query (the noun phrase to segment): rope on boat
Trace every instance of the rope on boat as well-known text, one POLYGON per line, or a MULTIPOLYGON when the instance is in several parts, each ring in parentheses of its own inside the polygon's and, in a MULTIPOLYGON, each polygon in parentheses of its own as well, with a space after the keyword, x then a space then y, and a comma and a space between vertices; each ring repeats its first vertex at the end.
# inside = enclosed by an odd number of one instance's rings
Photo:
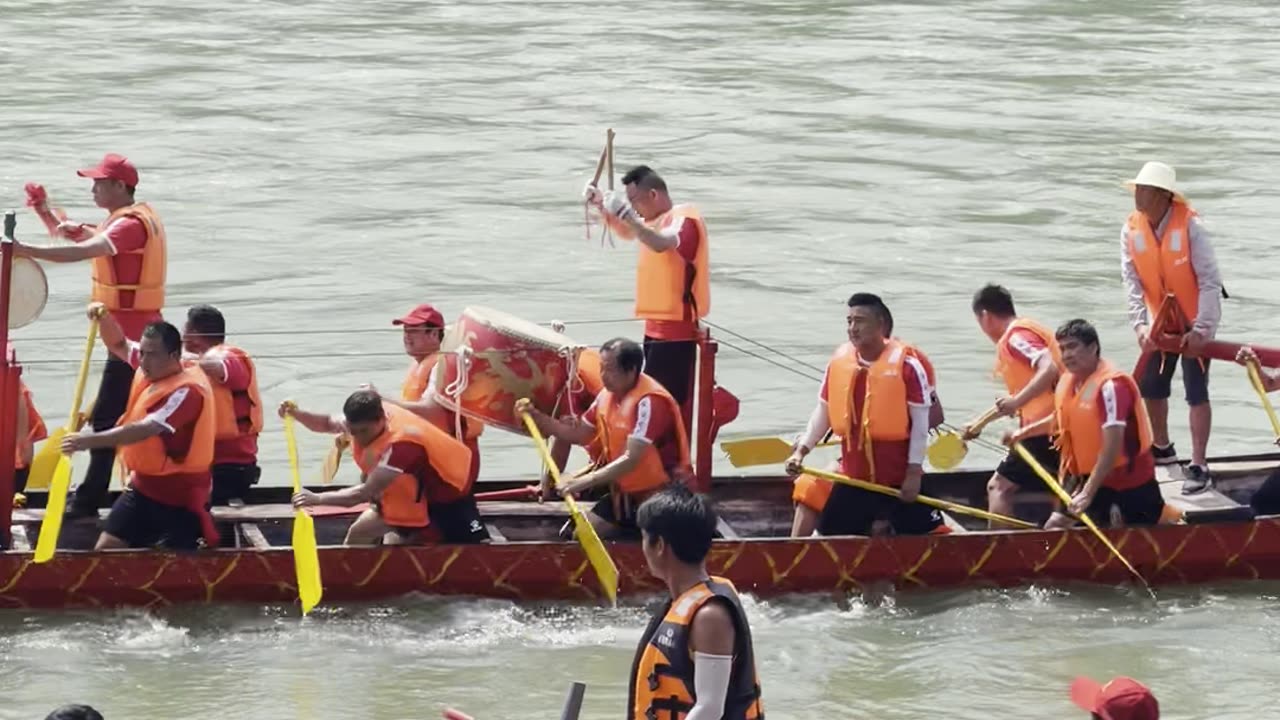
POLYGON ((721 325, 705 320, 700 321, 711 327, 722 332, 746 341, 751 344, 784 358, 794 363, 799 366, 810 369, 820 374, 825 374, 825 368, 819 367, 746 336, 721 325))

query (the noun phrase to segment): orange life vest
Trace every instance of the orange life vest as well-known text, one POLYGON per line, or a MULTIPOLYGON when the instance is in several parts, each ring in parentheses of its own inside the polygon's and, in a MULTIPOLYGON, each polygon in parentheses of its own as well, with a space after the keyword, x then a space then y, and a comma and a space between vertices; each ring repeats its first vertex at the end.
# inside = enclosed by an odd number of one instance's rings
POLYGON ((861 429, 866 440, 906 441, 910 436, 910 420, 907 408, 907 392, 903 378, 904 364, 910 352, 907 346, 896 340, 889 340, 881 354, 868 368, 860 367, 856 350, 852 344, 847 342, 838 347, 829 364, 827 395, 829 423, 835 435, 847 437, 852 426, 852 393, 857 372, 868 372, 866 401, 863 405, 861 429))
POLYGON ((401 390, 401 399, 406 401, 415 402, 421 400, 429 384, 430 374, 436 363, 439 353, 434 353, 418 361, 411 362, 401 390))
MULTIPOLYGON (((353 441, 351 448, 356 464, 365 475, 373 471, 384 453, 395 443, 405 441, 412 442, 424 448, 429 463, 441 480, 458 490, 466 488, 469 483, 471 463, 471 450, 461 441, 411 412, 390 404, 385 404, 386 429, 366 447, 353 441)), ((385 523, 395 527, 426 527, 429 523, 426 488, 417 476, 403 472, 383 492, 378 501, 379 511, 385 523)))
POLYGON ((24 457, 23 446, 27 444, 33 444, 48 437, 48 431, 45 423, 34 404, 31 390, 19 379, 19 387, 22 400, 26 406, 27 420, 27 433, 25 438, 19 438, 16 449, 15 469, 22 469, 27 467, 27 461, 24 457))
POLYGON ((607 389, 602 390, 596 401, 596 418, 597 438, 601 438, 606 464, 615 460, 625 454, 628 438, 635 424, 638 402, 645 397, 667 405, 675 426, 680 458, 676 467, 666 468, 656 446, 648 444, 640 461, 629 473, 616 482, 617 488, 625 495, 645 493, 661 487, 669 481, 682 479, 689 474, 690 463, 688 441, 678 405, 666 389, 646 374, 639 373, 635 387, 618 399, 607 389))
POLYGON ((244 350, 232 345, 222 344, 213 349, 235 356, 246 365, 249 376, 248 388, 241 391, 233 391, 224 384, 211 381, 217 427, 216 440, 227 440, 246 435, 258 435, 264 427, 263 411, 258 385, 255 365, 251 358, 244 350), (250 407, 247 416, 238 414, 235 401, 237 397, 247 398, 250 407), (241 425, 248 425, 243 430, 241 425))
POLYGON ((675 248, 662 252, 655 251, 641 242, 637 267, 635 314, 638 318, 661 321, 697 320, 707 315, 711 305, 709 275, 709 251, 706 227, 697 209, 691 205, 677 205, 649 224, 657 233, 684 219, 692 220, 698 229, 699 242, 693 265, 688 264, 675 248))
MULTIPOLYGON (((996 374, 1002 378, 1010 395, 1016 395, 1031 382, 1037 372, 1036 368, 1021 361, 1008 347, 1008 339, 1015 330, 1021 329, 1031 331, 1045 343, 1060 374, 1064 371, 1060 350, 1054 332, 1032 320, 1024 318, 1015 318, 997 344, 996 355, 996 374)), ((1054 389, 1050 388, 1026 403, 1019 411, 1020 426, 1025 426, 1035 423, 1051 415, 1054 410, 1054 389)), ((1039 434, 1048 434, 1049 429, 1045 428, 1044 432, 1039 434)))
POLYGON ((1142 212, 1135 210, 1129 216, 1127 222, 1127 249, 1136 269, 1149 313, 1154 318, 1166 296, 1172 293, 1185 318, 1192 321, 1197 317, 1199 293, 1198 279, 1191 261, 1189 227, 1196 214, 1186 203, 1175 200, 1172 204, 1163 234, 1157 239, 1149 219, 1142 212))
POLYGON ((110 224, 119 218, 130 216, 138 218, 146 228, 147 236, 146 245, 140 250, 126 251, 122 254, 142 254, 141 273, 137 284, 122 284, 116 279, 113 257, 109 255, 93 258, 91 275, 93 285, 92 300, 103 303, 108 310, 160 311, 164 306, 167 263, 166 234, 157 214, 148 203, 139 203, 113 211, 98 228, 98 232, 104 232, 110 224), (132 302, 126 307, 122 300, 122 292, 133 292, 132 302))
MULTIPOLYGON (((601 360, 598 350, 586 348, 580 352, 577 362, 578 380, 582 386, 580 393, 595 398, 603 391, 601 360)), ((597 434, 585 449, 594 466, 602 466, 605 453, 601 434, 597 434)), ((577 408, 571 407, 571 411, 582 412, 586 406, 580 404, 577 408)), ((571 391, 566 390, 571 395, 576 394, 571 391)))
MULTIPOLYGON (((1096 403, 1102 384, 1108 380, 1125 383, 1131 388, 1135 400, 1128 422, 1131 427, 1136 421, 1138 438, 1137 453, 1147 452, 1152 442, 1149 418, 1144 403, 1140 399, 1137 383, 1129 374, 1117 369, 1104 360, 1099 362, 1097 369, 1077 387, 1076 377, 1068 372, 1060 378, 1055 393, 1055 416, 1061 460, 1060 475, 1064 477, 1071 475, 1088 475, 1094 470, 1102 445, 1102 428, 1096 403)), ((1127 466, 1132 459, 1123 448, 1112 469, 1127 466)))
POLYGON ((713 597, 726 600, 734 616, 735 636, 734 658, 722 718, 726 720, 763 720, 764 713, 750 630, 739 596, 729 579, 712 577, 688 589, 678 598, 668 601, 652 619, 641 638, 631 676, 627 715, 632 720, 683 720, 695 705, 693 652, 690 646, 691 625, 696 612, 713 597))

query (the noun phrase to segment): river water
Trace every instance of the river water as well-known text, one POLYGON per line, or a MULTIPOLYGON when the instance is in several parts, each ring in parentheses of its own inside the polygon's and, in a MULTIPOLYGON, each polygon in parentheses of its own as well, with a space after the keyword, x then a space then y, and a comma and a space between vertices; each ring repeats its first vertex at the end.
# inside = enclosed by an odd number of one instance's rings
MULTIPOLYGON (((1118 277, 1118 230, 1132 203, 1120 184, 1150 158, 1169 161, 1211 229, 1229 292, 1221 336, 1263 342, 1280 334, 1266 263, 1279 175, 1274 78, 1280 69, 1280 9, 1249 1, 1000 0, 943 2, 685 1, 622 6, 579 2, 128 2, 0 0, 0 179, 5 205, 20 206, 22 182, 39 181, 77 218, 96 220, 86 182, 71 172, 113 150, 139 164, 139 194, 163 213, 171 239, 169 317, 198 301, 222 307, 237 341, 258 356, 265 398, 333 408, 359 382, 395 387, 406 364, 391 318, 426 300, 453 318, 468 304, 495 307, 540 323, 561 318, 586 343, 640 331, 630 316, 632 252, 585 238, 577 196, 592 170, 607 127, 615 127, 618 169, 648 162, 665 175, 677 201, 695 201, 707 216, 713 245, 713 322, 816 366, 843 336, 844 299, 855 289, 881 292, 895 313, 898 332, 931 354, 952 420, 979 412, 994 397, 990 346, 968 314, 969 295, 986 280, 1009 285, 1023 312, 1053 324, 1078 315, 1098 324, 1106 353, 1127 366, 1136 356, 1118 277)), ((0 616, 0 719, 37 717, 65 700, 95 703, 110 717, 421 718, 453 703, 483 718, 553 717, 571 679, 588 682, 586 717, 618 717, 642 611, 410 599, 390 605, 325 608, 303 623, 282 607, 0 616)), ((1158 606, 1124 590, 1067 588, 905 595, 886 606, 802 597, 750 604, 769 715, 781 718, 1073 717, 1064 688, 1075 674, 1133 674, 1153 685, 1170 718, 1280 718, 1272 703, 1279 645, 1275 586, 1243 585, 1161 592, 1158 606)), ((27 380, 51 425, 63 421, 85 326, 86 266, 49 267, 50 301, 39 321, 16 334, 27 380)), ((721 331, 720 381, 744 400, 732 436, 797 431, 818 388, 812 371, 784 359, 782 369, 742 352, 769 353, 721 331)), ((1268 427, 1238 367, 1216 369, 1214 454, 1266 450, 1268 427)), ((530 476, 537 462, 522 439, 493 430, 483 438, 485 477, 530 476)), ((274 426, 261 439, 268 483, 284 483, 283 440, 274 426)), ((1188 451, 1184 407, 1173 403, 1174 439, 1188 451)), ((304 437, 303 460, 318 465, 324 441, 304 437)), ((39 237, 38 220, 24 213, 19 236, 39 237)), ((994 458, 975 447, 966 463, 988 465, 994 458)))

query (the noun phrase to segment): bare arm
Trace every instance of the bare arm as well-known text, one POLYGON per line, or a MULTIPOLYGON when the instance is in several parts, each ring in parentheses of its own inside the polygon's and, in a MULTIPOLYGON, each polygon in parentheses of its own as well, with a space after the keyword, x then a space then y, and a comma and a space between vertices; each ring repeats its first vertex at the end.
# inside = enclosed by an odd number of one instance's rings
POLYGON ((91 317, 96 313, 99 323, 98 330, 103 344, 110 353, 126 363, 130 362, 131 349, 127 338, 119 325, 101 303, 92 303, 89 308, 89 313, 91 317))
POLYGON ((686 717, 690 720, 720 720, 723 715, 732 673, 736 631, 730 611, 722 601, 712 600, 703 605, 694 616, 690 630, 690 647, 694 660, 695 705, 686 717))
POLYGON ((43 247, 24 245, 18 245, 14 248, 18 255, 51 262, 63 263, 80 261, 114 254, 114 248, 105 234, 100 233, 84 241, 72 245, 53 247, 43 247))
POLYGON ((569 417, 558 419, 549 416, 531 407, 529 413, 540 432, 563 440, 572 444, 585 446, 590 443, 596 434, 595 426, 587 423, 576 417, 569 417))
POLYGON ((93 449, 115 447, 134 444, 158 435, 166 431, 167 427, 162 423, 148 419, 113 428, 104 432, 77 436, 77 449, 93 449))
POLYGON ((677 245, 679 225, 676 228, 676 232, 658 232, 645 225, 634 216, 620 221, 632 231, 637 239, 656 252, 663 252, 675 249, 677 245))
POLYGON ((199 357, 198 364, 202 371, 211 379, 221 384, 225 383, 227 379, 227 371, 222 357, 218 355, 213 355, 207 353, 199 357))
POLYGON ((1051 430, 1054 419, 1054 415, 1051 414, 1034 423, 1025 426, 1012 433, 1011 438, 1011 442, 1018 442, 1025 438, 1036 434, 1043 430, 1051 430))
POLYGON ((635 437, 629 437, 623 454, 603 467, 574 482, 575 491, 580 492, 584 490, 607 485, 621 478, 634 469, 640 462, 643 455, 651 445, 647 440, 635 437))
POLYGON ((338 434, 346 432, 346 424, 334 416, 304 410, 294 405, 290 401, 286 401, 281 404, 280 411, 281 418, 286 414, 292 415, 297 422, 313 432, 327 434, 338 434))
POLYGON ((364 482, 340 490, 317 493, 313 504, 345 507, 349 507, 375 500, 387 489, 400 473, 390 468, 379 466, 369 473, 364 482))
POLYGON ((1013 398, 1014 408, 1021 408, 1029 401, 1054 387, 1059 377, 1059 371, 1053 360, 1051 353, 1045 350, 1037 359, 1035 363, 1036 372, 1031 381, 1018 393, 1013 398))
POLYGON ((34 455, 34 444, 29 440, 30 430, 30 420, 26 402, 20 392, 17 404, 16 433, 16 438, 18 453, 25 465, 29 467, 34 455))

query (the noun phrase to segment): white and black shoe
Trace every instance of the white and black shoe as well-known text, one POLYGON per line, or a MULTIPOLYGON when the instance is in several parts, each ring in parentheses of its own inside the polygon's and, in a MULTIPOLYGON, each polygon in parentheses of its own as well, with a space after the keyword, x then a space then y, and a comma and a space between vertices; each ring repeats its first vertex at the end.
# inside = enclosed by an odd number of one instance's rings
POLYGON ((1166 446, 1152 445, 1151 450, 1156 466, 1176 464, 1178 461, 1176 449, 1172 443, 1166 446))
POLYGON ((1212 477, 1206 468, 1196 465, 1187 465, 1183 471, 1184 479, 1181 491, 1183 495, 1189 495, 1199 493, 1208 490, 1212 485, 1212 477))

